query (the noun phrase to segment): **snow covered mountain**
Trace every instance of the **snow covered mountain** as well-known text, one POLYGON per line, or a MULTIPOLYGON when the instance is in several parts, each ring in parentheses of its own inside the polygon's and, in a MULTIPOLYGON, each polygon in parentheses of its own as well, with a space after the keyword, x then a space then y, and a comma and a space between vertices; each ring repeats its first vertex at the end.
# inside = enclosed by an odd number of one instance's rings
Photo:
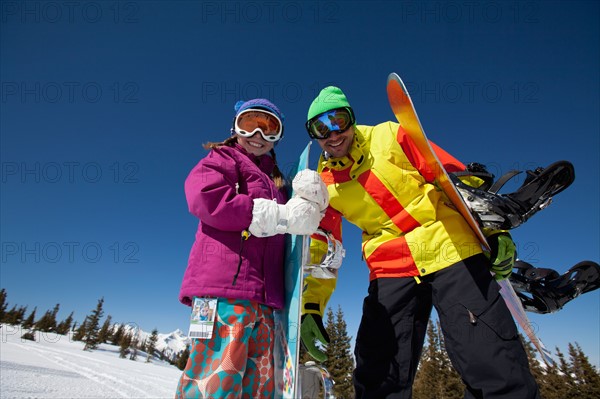
POLYGON ((180 330, 178 329, 168 334, 158 334, 157 349, 159 351, 166 350, 165 354, 166 353, 172 353, 176 354, 184 350, 188 347, 190 343, 190 339, 180 330))
MULTIPOLYGON (((179 329, 169 333, 159 333, 156 345, 156 350, 158 354, 164 351, 165 356, 171 358, 175 355, 183 351, 190 344, 190 340, 184 332, 179 329)), ((131 324, 124 324, 124 331, 138 337, 139 342, 142 342, 150 338, 152 332, 147 332, 140 329, 135 325, 131 324)), ((119 326, 119 323, 112 327, 116 330, 119 326)))

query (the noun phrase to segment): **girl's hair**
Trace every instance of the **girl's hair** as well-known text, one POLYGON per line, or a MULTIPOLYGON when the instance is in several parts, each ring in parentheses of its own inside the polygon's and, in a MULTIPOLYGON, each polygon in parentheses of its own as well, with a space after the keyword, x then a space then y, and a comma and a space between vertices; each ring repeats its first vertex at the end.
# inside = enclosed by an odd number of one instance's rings
MULTIPOLYGON (((277 163, 276 156, 274 149, 271 149, 270 152, 272 159, 273 157, 274 167, 271 176, 276 187, 280 189, 285 186, 285 180, 283 175, 278 167, 277 163)), ((237 142, 237 138, 235 135, 228 138, 222 142, 208 142, 203 145, 203 148, 209 150, 217 148, 224 146, 228 146, 233 147, 237 142)))

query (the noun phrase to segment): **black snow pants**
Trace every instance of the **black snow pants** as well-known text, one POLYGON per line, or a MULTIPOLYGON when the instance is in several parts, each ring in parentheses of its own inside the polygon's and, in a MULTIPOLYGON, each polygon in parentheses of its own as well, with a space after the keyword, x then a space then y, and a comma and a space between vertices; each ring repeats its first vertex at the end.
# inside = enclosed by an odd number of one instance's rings
POLYGON ((381 278, 371 281, 363 306, 363 313, 356 340, 355 355, 357 364, 354 374, 356 398, 392 398, 411 399, 412 387, 421 353, 432 306, 436 308, 444 337, 446 349, 453 365, 466 385, 465 398, 539 399, 539 389, 529 369, 526 353, 520 341, 514 321, 499 292, 499 287, 489 272, 489 263, 485 255, 476 255, 445 269, 421 278, 421 284, 413 278, 381 278))

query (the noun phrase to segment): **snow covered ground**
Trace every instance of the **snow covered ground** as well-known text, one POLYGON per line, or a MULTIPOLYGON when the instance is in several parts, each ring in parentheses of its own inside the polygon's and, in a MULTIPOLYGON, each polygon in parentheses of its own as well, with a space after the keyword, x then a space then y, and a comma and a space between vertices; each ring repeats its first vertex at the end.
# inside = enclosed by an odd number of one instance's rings
POLYGON ((0 329, 0 398, 167 398, 173 398, 181 372, 173 366, 158 360, 146 364, 146 353, 139 352, 137 361, 119 358, 118 347, 103 344, 93 352, 83 351, 83 343, 70 341, 69 337, 48 333, 36 333, 36 342, 20 339, 24 331, 18 326, 2 325, 0 329))

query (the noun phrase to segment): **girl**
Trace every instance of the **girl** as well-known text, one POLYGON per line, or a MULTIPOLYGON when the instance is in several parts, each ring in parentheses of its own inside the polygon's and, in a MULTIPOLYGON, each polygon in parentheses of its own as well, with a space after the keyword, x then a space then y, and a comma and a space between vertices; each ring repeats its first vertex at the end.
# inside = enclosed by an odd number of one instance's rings
POLYGON ((283 136, 283 115, 275 105, 264 99, 254 99, 246 102, 238 102, 231 132, 233 136, 220 143, 209 143, 203 146, 211 151, 191 172, 185 183, 185 191, 189 209, 200 221, 183 280, 179 298, 182 303, 191 305, 196 298, 216 302, 216 314, 213 324, 202 324, 206 329, 198 332, 192 342, 189 359, 178 384, 176 398, 231 397, 270 398, 274 395, 273 360, 274 328, 273 310, 283 307, 284 233, 297 234, 311 234, 315 232, 321 219, 321 213, 327 206, 327 195, 325 187, 318 175, 305 174, 299 182, 295 179, 293 186, 306 198, 296 197, 287 202, 283 176, 277 166, 273 147, 283 136))

